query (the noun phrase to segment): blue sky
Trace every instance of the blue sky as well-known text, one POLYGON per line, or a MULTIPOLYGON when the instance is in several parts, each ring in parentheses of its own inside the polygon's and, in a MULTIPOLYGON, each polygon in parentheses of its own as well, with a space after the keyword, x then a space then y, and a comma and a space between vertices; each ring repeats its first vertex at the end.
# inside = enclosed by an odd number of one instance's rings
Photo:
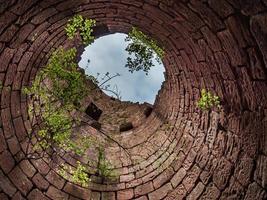
POLYGON ((90 74, 95 76, 99 73, 103 75, 108 72, 112 75, 118 73, 122 75, 115 78, 108 82, 111 86, 111 88, 116 85, 121 93, 122 99, 120 99, 124 101, 141 102, 139 103, 147 102, 153 104, 158 91, 161 87, 162 82, 164 81, 164 77, 163 73, 165 70, 162 64, 160 65, 154 60, 155 66, 151 68, 147 76, 143 71, 134 72, 134 73, 129 72, 125 65, 127 61, 128 54, 125 50, 127 44, 124 40, 127 35, 125 34, 117 33, 110 35, 104 36, 98 39, 91 45, 85 48, 81 61, 79 62, 79 66, 83 68, 87 66, 88 59, 90 60, 90 64, 86 71, 87 74, 90 74))

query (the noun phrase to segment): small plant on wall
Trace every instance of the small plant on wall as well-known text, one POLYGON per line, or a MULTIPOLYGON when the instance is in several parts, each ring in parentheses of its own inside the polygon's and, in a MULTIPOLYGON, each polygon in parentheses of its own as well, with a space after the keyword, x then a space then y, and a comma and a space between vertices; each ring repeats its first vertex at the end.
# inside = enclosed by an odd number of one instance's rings
POLYGON ((104 149, 101 145, 99 148, 98 146, 98 156, 97 173, 105 180, 115 180, 117 178, 117 174, 112 169, 113 166, 111 164, 106 158, 104 149))
POLYGON ((146 35, 135 27, 134 26, 130 32, 129 31, 128 37, 124 40, 129 43, 127 47, 126 46, 126 50, 130 55, 127 59, 127 63, 125 67, 129 68, 129 71, 132 72, 142 70, 147 74, 150 69, 150 68, 154 66, 152 59, 155 57, 157 62, 160 64, 162 59, 163 59, 165 53, 163 48, 160 47, 155 40, 151 39, 150 37, 146 35), (131 55, 135 55, 132 58, 131 55))
POLYGON ((74 38, 76 34, 80 34, 81 37, 85 45, 89 45, 93 43, 95 38, 94 37, 92 34, 93 32, 93 27, 97 26, 96 25, 96 21, 92 19, 87 19, 80 15, 77 15, 68 21, 68 23, 65 28, 66 32, 66 33, 69 39, 73 39, 74 38))
POLYGON ((76 168, 68 166, 69 165, 61 165, 61 167, 58 171, 59 174, 66 179, 67 179, 77 184, 79 184, 84 187, 87 187, 89 182, 90 181, 89 176, 86 172, 86 167, 83 165, 78 161, 76 163, 76 168))
POLYGON ((205 90, 206 89, 202 89, 201 92, 201 97, 198 102, 197 104, 200 109, 204 110, 208 110, 214 107, 218 107, 219 109, 220 105, 220 98, 218 96, 214 95, 210 92, 205 90))

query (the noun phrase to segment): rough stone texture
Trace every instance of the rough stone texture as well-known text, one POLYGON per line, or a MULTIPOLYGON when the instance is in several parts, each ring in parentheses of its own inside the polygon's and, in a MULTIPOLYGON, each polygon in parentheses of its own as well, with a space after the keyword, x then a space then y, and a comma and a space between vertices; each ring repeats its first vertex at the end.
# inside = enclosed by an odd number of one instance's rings
MULTIPOLYGON (((261 0, 204 0, 138 0, 134 1, 128 0, 12 0, 6 1, 0 0, 0 79, 1 83, 0 152, 0 199, 45 199, 106 199, 172 200, 189 199, 252 199, 262 200, 267 199, 267 59, 267 0, 261 0), (97 37, 116 32, 127 33, 132 26, 136 26, 165 46, 166 55, 163 61, 166 69, 166 80, 158 94, 151 113, 144 114, 149 105, 122 103, 102 94, 99 104, 103 113, 99 121, 102 130, 112 132, 118 130, 124 116, 135 128, 122 134, 113 136, 129 151, 127 155, 119 145, 113 144, 106 149, 112 163, 118 170, 118 180, 107 184, 96 174, 91 177, 92 181, 87 188, 74 184, 57 174, 56 167, 58 163, 65 162, 74 166, 77 160, 88 161, 85 157, 81 158, 67 153, 52 158, 28 159, 25 154, 28 138, 27 132, 31 127, 27 112, 28 99, 21 92, 23 86, 27 86, 35 77, 38 70, 46 64, 49 53, 53 48, 77 46, 81 54, 84 47, 68 41, 64 32, 64 26, 69 18, 76 13, 96 19, 98 27, 94 32, 97 37), (211 112, 203 112, 195 106, 202 88, 206 88, 219 96, 222 102, 222 107, 211 112)), ((97 134, 97 130, 86 127, 88 132, 97 134)))

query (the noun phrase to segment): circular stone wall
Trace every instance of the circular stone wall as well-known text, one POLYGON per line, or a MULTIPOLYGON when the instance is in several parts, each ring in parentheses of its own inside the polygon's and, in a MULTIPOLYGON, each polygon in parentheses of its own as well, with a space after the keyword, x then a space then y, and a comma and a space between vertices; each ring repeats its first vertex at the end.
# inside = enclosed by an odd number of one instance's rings
MULTIPOLYGON (((0 2, 0 64, 1 98, 0 159, 0 199, 113 199, 131 199, 148 200, 166 199, 170 200, 191 199, 267 199, 267 87, 266 83, 267 67, 267 0, 202 0, 134 0, 10 0, 0 2), (120 145, 112 145, 108 149, 119 175, 118 182, 106 184, 100 182, 93 176, 88 188, 81 187, 66 180, 57 174, 54 166, 55 158, 25 159, 25 148, 27 141, 27 132, 30 128, 27 112, 27 98, 20 90, 33 80, 39 68, 44 66, 47 61, 49 53, 53 48, 69 45, 64 30, 65 23, 75 14, 96 19, 98 26, 95 32, 96 36, 118 32, 126 33, 135 25, 164 45, 166 52, 164 63, 166 70, 166 81, 157 97, 152 114, 139 126, 126 134, 115 136, 120 145), (222 101, 222 110, 201 111, 196 106, 202 87, 219 95, 222 101)), ((69 155, 63 155, 57 159, 73 165, 78 158, 69 155)), ((133 111, 129 108, 129 115, 133 111)))

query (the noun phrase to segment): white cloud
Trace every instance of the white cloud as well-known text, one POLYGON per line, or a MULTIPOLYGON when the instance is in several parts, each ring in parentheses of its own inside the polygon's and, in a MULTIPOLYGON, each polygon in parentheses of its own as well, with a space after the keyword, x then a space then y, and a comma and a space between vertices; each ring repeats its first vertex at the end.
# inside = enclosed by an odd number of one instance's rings
POLYGON ((122 98, 123 101, 142 102, 148 102, 153 104, 156 96, 159 90, 164 79, 163 73, 165 70, 163 65, 159 65, 155 60, 155 65, 149 72, 148 76, 142 71, 131 73, 128 70, 125 66, 127 60, 128 54, 125 50, 127 44, 124 40, 127 35, 118 33, 113 35, 104 36, 98 39, 90 46, 85 48, 85 51, 82 56, 82 60, 80 61, 79 66, 85 68, 87 64, 87 60, 90 59, 89 69, 88 67, 87 73, 96 76, 97 73, 105 74, 106 72, 110 72, 111 76, 113 74, 119 73, 122 75, 113 79, 108 83, 112 86, 116 84, 121 92, 122 98))

